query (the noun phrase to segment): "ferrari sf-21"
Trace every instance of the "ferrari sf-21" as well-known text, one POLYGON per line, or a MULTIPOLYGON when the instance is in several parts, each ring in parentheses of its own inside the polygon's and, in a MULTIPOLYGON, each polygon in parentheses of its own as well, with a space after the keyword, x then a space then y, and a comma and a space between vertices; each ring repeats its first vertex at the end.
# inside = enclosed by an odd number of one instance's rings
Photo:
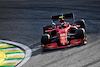
POLYGON ((87 43, 86 38, 85 31, 86 31, 85 27, 85 23, 84 19, 82 19, 75 21, 75 18, 73 13, 68 13, 70 14, 64 14, 53 16, 51 16, 52 21, 52 25, 48 25, 43 27, 43 34, 41 38, 41 44, 43 51, 54 49, 63 48, 74 46, 79 45, 83 45, 87 43), (64 20, 69 20, 67 19, 72 19, 72 22, 67 22, 64 20), (57 20, 59 22, 60 23, 56 24, 57 20), (68 23, 73 23, 71 24, 68 23))

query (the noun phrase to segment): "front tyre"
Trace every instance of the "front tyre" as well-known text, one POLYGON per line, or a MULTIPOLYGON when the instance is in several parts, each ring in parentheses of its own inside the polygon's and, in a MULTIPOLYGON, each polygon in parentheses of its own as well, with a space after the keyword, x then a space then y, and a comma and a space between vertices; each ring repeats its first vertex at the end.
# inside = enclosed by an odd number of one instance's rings
POLYGON ((75 38, 78 39, 83 39, 84 37, 85 32, 84 28, 80 28, 76 30, 75 33, 75 38))
POLYGON ((50 41, 50 35, 48 34, 43 34, 41 38, 41 44, 47 45, 46 44, 50 43, 49 39, 50 41))

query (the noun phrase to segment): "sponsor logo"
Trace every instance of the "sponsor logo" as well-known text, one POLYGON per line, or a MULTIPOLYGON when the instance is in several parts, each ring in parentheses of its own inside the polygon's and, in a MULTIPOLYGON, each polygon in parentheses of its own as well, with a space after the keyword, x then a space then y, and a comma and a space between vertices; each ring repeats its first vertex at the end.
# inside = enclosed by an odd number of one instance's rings
POLYGON ((67 35, 64 33, 59 35, 62 36, 60 37, 67 35))
POLYGON ((65 39, 65 37, 61 37, 61 39, 65 39))

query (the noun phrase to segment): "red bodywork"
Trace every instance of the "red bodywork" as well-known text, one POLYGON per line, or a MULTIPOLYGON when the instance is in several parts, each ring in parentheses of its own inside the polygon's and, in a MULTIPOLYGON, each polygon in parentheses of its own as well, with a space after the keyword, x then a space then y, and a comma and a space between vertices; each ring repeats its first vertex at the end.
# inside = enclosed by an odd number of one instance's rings
POLYGON ((82 43, 86 41, 85 37, 84 39, 74 39, 70 40, 70 44, 68 44, 69 42, 67 39, 69 33, 69 29, 72 27, 76 28, 76 29, 80 26, 78 26, 74 24, 73 25, 67 24, 63 25, 66 27, 64 28, 60 28, 60 25, 57 25, 55 29, 53 29, 47 30, 45 31, 50 33, 51 31, 56 30, 57 31, 57 35, 59 35, 60 44, 62 44, 60 46, 55 42, 45 45, 42 45, 43 50, 47 49, 51 49, 64 48, 73 46, 82 44, 82 43))
POLYGON ((51 49, 64 48, 74 46, 82 44, 82 43, 87 40, 83 39, 73 39, 72 41, 71 39, 70 45, 66 45, 58 46, 58 44, 56 42, 48 44, 44 46, 42 46, 43 50, 47 49, 51 49))

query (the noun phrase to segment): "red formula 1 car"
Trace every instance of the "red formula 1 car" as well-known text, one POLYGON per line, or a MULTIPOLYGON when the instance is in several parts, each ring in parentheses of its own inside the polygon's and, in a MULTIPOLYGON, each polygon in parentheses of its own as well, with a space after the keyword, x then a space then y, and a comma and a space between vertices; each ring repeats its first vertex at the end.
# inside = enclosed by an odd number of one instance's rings
POLYGON ((65 19, 74 19, 74 14, 72 13, 68 14, 65 14, 54 16, 51 17, 52 21, 52 25, 44 26, 43 29, 43 34, 41 38, 41 43, 43 50, 44 51, 54 49, 60 48, 64 48, 78 45, 86 44, 87 42, 86 43, 85 28, 85 21, 82 19, 74 22, 74 24, 70 24, 67 22, 65 22, 65 19), (59 23, 60 24, 56 24, 55 21, 57 21, 58 19, 59 23))

